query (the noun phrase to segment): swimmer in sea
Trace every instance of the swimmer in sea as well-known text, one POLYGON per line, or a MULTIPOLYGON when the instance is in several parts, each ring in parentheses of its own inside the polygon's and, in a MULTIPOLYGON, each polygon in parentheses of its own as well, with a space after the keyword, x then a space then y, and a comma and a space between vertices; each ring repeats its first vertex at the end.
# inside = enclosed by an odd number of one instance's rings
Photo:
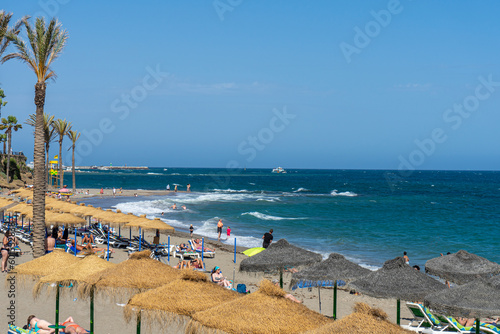
POLYGON ((174 203, 171 207, 171 209, 175 209, 173 210, 177 209, 176 203, 174 203))

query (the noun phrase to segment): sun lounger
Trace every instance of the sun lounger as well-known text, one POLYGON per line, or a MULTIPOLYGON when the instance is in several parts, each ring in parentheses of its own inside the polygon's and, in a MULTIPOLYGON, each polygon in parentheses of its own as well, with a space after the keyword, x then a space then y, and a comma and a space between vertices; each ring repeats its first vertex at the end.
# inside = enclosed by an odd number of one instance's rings
POLYGON ((25 334, 29 333, 29 330, 26 330, 20 327, 19 327, 12 325, 9 324, 9 327, 8 334, 25 334))
POLYGON ((428 308, 420 304, 408 302, 407 301, 406 305, 414 317, 408 325, 402 325, 403 328, 413 331, 420 332, 430 329, 430 331, 425 331, 435 333, 444 332, 449 326, 450 324, 441 322, 436 316, 432 314, 428 308))
MULTIPOLYGON (((203 257, 215 258, 215 252, 213 251, 209 251, 205 250, 203 253, 203 257)), ((192 240, 188 240, 189 243, 191 248, 197 252, 201 254, 201 249, 198 249, 194 244, 192 240)))
MULTIPOLYGON (((476 333, 475 326, 466 327, 460 324, 455 318, 451 317, 443 317, 448 321, 448 325, 449 323, 451 329, 458 332, 458 333, 465 334, 474 334, 476 333)), ((484 333, 495 334, 496 334, 500 333, 500 328, 497 327, 491 324, 487 324, 482 322, 480 322, 480 331, 484 333)))

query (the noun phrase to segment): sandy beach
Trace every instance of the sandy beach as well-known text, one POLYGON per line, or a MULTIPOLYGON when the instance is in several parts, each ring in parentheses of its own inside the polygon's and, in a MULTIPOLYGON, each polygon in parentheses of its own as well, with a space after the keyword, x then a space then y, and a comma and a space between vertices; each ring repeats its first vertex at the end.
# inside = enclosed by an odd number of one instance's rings
MULTIPOLYGON (((15 305, 15 323, 19 326, 23 326, 28 316, 34 313, 37 317, 53 322, 55 311, 55 294, 43 295, 35 300, 31 291, 35 282, 29 282, 22 285, 17 284, 13 294, 8 284, 2 285, 0 289, 0 306, 6 315, 9 306, 13 299, 15 305)), ((238 247, 236 251, 236 263, 233 262, 234 256, 234 247, 213 240, 205 239, 207 246, 216 249, 215 258, 205 258, 206 269, 211 269, 217 266, 221 267, 223 274, 230 279, 235 279, 235 284, 244 283, 251 292, 256 291, 261 280, 279 278, 278 275, 246 273, 239 271, 239 263, 247 257, 241 253, 246 248, 238 247)), ((135 322, 125 323, 122 306, 108 301, 101 297, 96 297, 95 314, 95 325, 96 333, 136 333, 135 322)), ((396 323, 396 299, 378 299, 367 296, 350 294, 349 291, 339 290, 337 311, 339 319, 352 313, 355 302, 364 302, 371 306, 380 308, 386 312, 392 322, 396 323)), ((89 301, 81 300, 69 288, 64 288, 65 292, 61 298, 60 313, 61 322, 70 315, 85 328, 89 328, 89 301)), ((297 290, 290 292, 312 310, 319 312, 318 288, 297 290)), ((321 288, 321 313, 326 316, 332 317, 333 307, 333 290, 329 288, 321 288)), ((166 195, 173 192, 162 191, 124 190, 116 196, 133 196, 166 195)), ((24 253, 22 256, 13 258, 16 265, 29 261, 33 259, 30 247, 21 243, 21 247, 24 253)), ((188 233, 177 231, 169 236, 172 244, 186 243, 189 237, 188 233)), ((144 327, 141 333, 169 333, 182 332, 182 328, 176 328, 165 329, 144 327)), ((110 260, 115 263, 127 260, 128 254, 124 249, 116 249, 110 260)), ((90 195, 83 193, 76 193, 72 199, 81 201, 90 196, 100 196, 99 189, 89 189, 90 195)), ((401 324, 407 324, 410 313, 402 301, 401 324)), ((284 290, 289 291, 290 285, 291 273, 284 272, 284 290)), ((10 319, 5 316, 0 319, 0 328, 6 328, 10 319)), ((153 233, 146 233, 145 238, 152 243, 153 233)), ((170 257, 170 265, 176 265, 179 259, 170 257)), ((167 242, 167 236, 162 234, 160 238, 160 242, 167 242)), ((112 196, 112 190, 106 189, 104 196, 112 196)), ((122 234, 128 235, 128 231, 122 230, 122 234)), ((9 274, 2 274, 6 279, 9 274)), ((124 305, 127 300, 121 301, 124 305)))

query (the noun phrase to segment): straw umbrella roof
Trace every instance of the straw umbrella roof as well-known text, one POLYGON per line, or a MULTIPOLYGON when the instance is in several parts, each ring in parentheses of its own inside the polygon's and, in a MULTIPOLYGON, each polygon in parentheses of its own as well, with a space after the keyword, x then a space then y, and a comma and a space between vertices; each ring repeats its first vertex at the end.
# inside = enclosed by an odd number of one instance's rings
POLYGON ((85 220, 76 216, 69 214, 62 214, 50 212, 46 212, 45 217, 45 223, 46 225, 61 224, 68 225, 85 224, 86 222, 85 220))
POLYGON ((50 253, 43 256, 22 264, 16 265, 12 272, 16 274, 16 277, 25 279, 30 276, 35 278, 48 275, 60 270, 61 268, 65 268, 80 261, 80 258, 74 256, 61 250, 55 250, 50 253))
POLYGON ((195 320, 189 323, 186 332, 193 333, 198 333, 209 332, 215 330, 221 330, 228 333, 299 333, 308 330, 314 329, 333 321, 320 314, 311 310, 302 304, 299 304, 282 297, 287 293, 267 280, 261 281, 261 283, 258 291, 237 299, 206 310, 194 313, 191 317, 195 320))
POLYGON ((428 273, 459 284, 463 284, 472 281, 479 277, 487 278, 500 273, 500 265, 477 255, 468 252, 464 250, 460 250, 456 253, 434 258, 427 261, 425 265, 425 271, 428 273))
POLYGON ((408 265, 402 257, 396 257, 396 258, 385 262, 382 268, 350 283, 349 286, 355 289, 356 291, 370 295, 374 297, 391 298, 395 298, 412 301, 423 300, 426 295, 446 288, 446 286, 429 276, 421 272, 414 269, 408 265))
POLYGON ((174 228, 162 221, 161 219, 157 218, 153 220, 148 219, 139 217, 140 218, 136 218, 131 222, 125 225, 125 226, 145 229, 154 230, 158 229, 158 230, 162 231, 175 232, 174 228))
POLYGON ((489 279, 479 278, 478 279, 463 285, 455 287, 451 289, 446 289, 426 296, 424 302, 426 306, 431 308, 436 311, 446 315, 460 316, 470 318, 497 317, 500 313, 500 276, 496 276, 489 279))
POLYGON ((221 304, 241 297, 242 295, 236 292, 226 289, 218 285, 208 281, 207 276, 203 273, 187 269, 182 271, 181 277, 169 283, 158 288, 141 293, 134 296, 130 299, 124 310, 127 321, 135 319, 138 313, 141 312, 141 316, 150 326, 152 322, 159 321, 166 325, 185 316, 191 316, 193 313, 211 308, 221 304))
POLYGON ((2 207, 7 206, 14 203, 17 203, 15 202, 11 199, 0 198, 0 207, 2 207))
POLYGON ((344 334, 359 333, 382 334, 394 334, 415 333, 390 322, 386 313, 380 309, 372 308, 364 303, 355 303, 354 312, 347 316, 341 319, 323 326, 312 331, 305 332, 304 334, 344 334))
POLYGON ((292 286, 302 280, 318 281, 321 280, 341 280, 348 281, 365 276, 371 272, 370 270, 362 267, 346 259, 343 255, 336 253, 331 253, 326 260, 312 266, 304 269, 297 273, 293 273, 291 283, 292 286))
POLYGON ((257 272, 262 271, 276 271, 278 268, 286 266, 299 267, 309 266, 322 261, 322 255, 303 249, 290 244, 284 239, 281 239, 277 242, 272 244, 265 250, 251 257, 245 259, 241 261, 240 266, 241 271, 257 272))
POLYGON ((34 295, 39 295, 43 287, 50 283, 55 283, 67 286, 74 283, 86 282, 89 276, 100 271, 116 266, 116 264, 109 262, 94 255, 90 255, 77 262, 69 266, 61 268, 59 271, 53 273, 42 277, 35 286, 33 290, 34 295))
POLYGON ((158 261, 149 258, 150 252, 148 249, 147 251, 141 252, 111 268, 109 268, 89 276, 87 282, 83 282, 79 287, 79 293, 81 297, 89 296, 92 287, 94 285, 96 293, 104 293, 111 297, 117 298, 130 296, 134 294, 158 287, 180 277, 180 271, 158 261))

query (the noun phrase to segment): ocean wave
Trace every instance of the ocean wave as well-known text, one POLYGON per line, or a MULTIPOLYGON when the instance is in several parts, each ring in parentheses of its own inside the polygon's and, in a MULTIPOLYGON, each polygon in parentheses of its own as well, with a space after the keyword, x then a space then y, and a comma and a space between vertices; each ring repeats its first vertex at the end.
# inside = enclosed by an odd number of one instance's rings
POLYGON ((261 201, 272 202, 276 202, 281 200, 278 198, 257 198, 256 201, 261 201))
POLYGON ((165 175, 161 173, 160 173, 148 172, 147 175, 165 175))
POLYGON ((203 193, 201 194, 191 194, 178 200, 188 204, 195 204, 209 202, 239 202, 247 200, 253 200, 262 196, 256 194, 240 193, 203 193))
POLYGON ((333 190, 330 194, 333 196, 338 196, 353 197, 358 196, 357 194, 349 191, 343 192, 338 192, 337 190, 333 190))
POLYGON ((240 190, 236 190, 228 188, 229 189, 213 189, 213 191, 220 193, 248 193, 251 192, 245 189, 240 190))
POLYGON ((169 175, 182 175, 179 173, 172 173, 169 175))
POLYGON ((297 217, 299 218, 294 218, 274 216, 269 215, 258 212, 246 212, 241 214, 242 215, 250 215, 262 220, 302 220, 307 218, 297 217))
POLYGON ((311 190, 304 188, 302 188, 302 187, 294 191, 294 193, 301 192, 308 192, 311 190))

